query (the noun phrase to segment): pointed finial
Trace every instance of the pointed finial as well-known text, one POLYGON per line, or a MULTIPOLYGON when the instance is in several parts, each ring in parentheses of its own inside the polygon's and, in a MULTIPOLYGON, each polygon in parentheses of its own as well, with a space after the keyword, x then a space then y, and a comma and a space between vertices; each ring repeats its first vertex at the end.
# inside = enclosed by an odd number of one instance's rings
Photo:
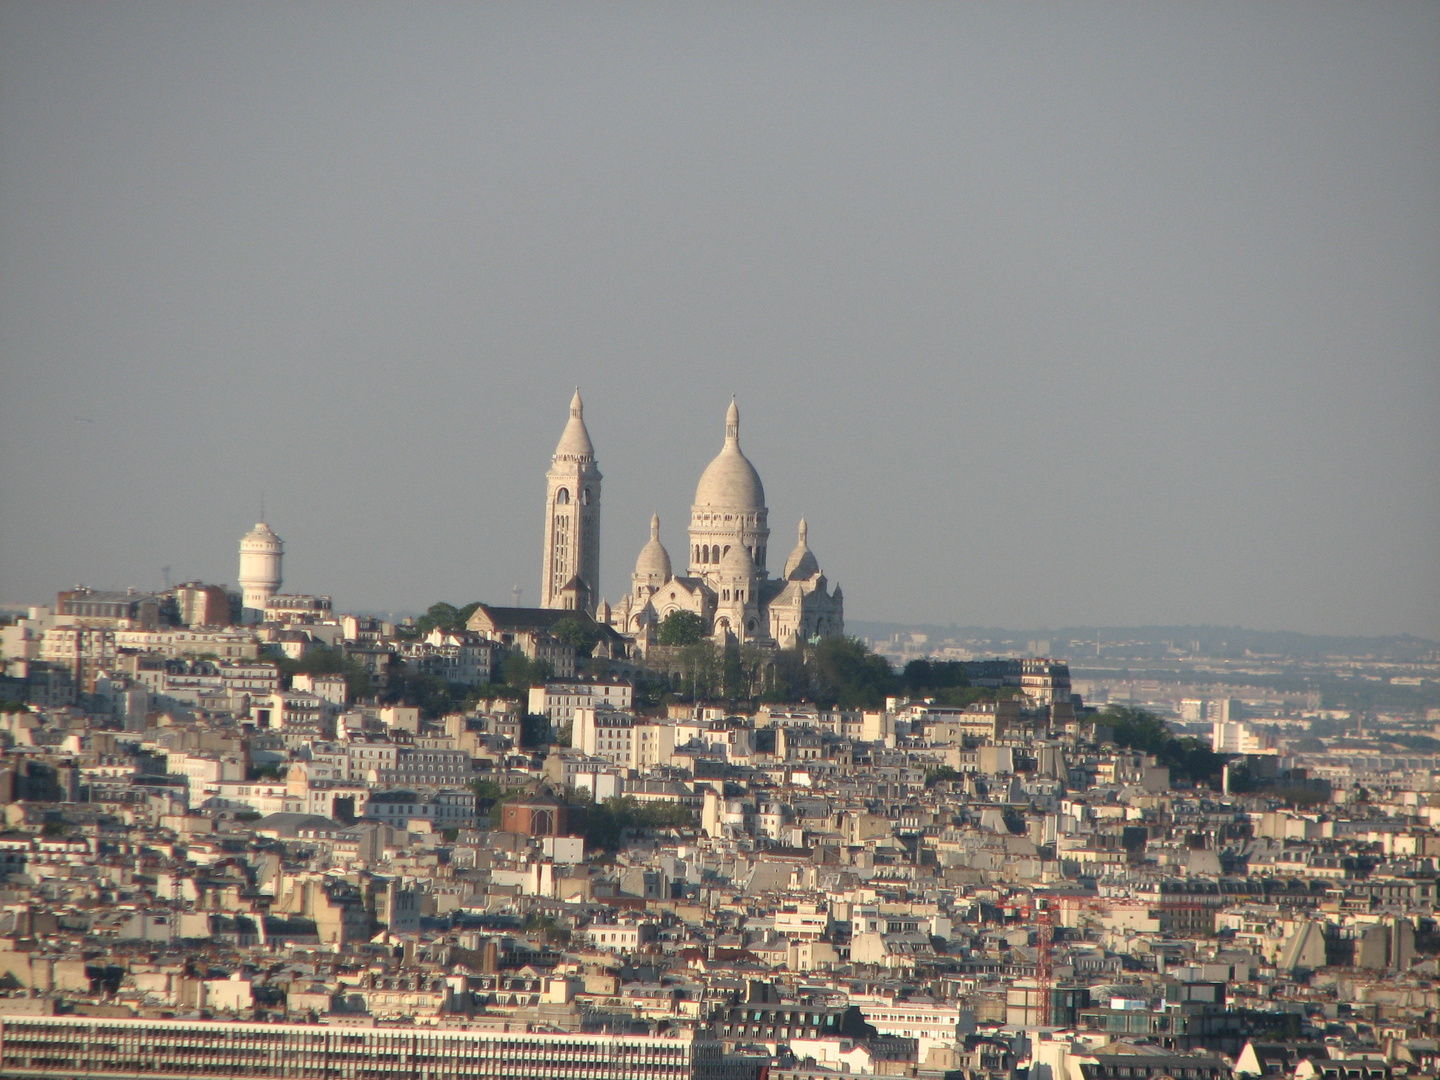
POLYGON ((652 541, 658 541, 659 537, 659 530, 660 520, 659 522, 658 512, 652 514, 652 518, 650 526, 650 537, 652 541))
POLYGON ((573 417, 583 417, 583 403, 580 394, 580 388, 577 386, 570 405, 570 412, 573 417))
POLYGON ((799 522, 799 543, 803 546, 808 546, 808 528, 806 519, 803 515, 799 522))
POLYGON ((739 409, 733 394, 732 400, 727 411, 726 420, 726 439, 727 443, 731 442, 738 443, 739 429, 739 409))
POLYGON ((265 500, 264 491, 262 490, 260 494, 260 514, 259 521, 263 524, 265 521, 265 508, 264 504, 265 500))

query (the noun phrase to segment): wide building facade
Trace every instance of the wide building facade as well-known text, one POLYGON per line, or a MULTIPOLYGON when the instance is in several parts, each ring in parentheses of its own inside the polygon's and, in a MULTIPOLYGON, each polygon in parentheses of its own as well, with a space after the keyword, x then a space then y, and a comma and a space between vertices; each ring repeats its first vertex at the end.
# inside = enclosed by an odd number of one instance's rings
POLYGON ((100 1080, 173 1080, 177 1077, 265 1078, 287 1080, 316 1077, 404 1077, 410 1080, 493 1080, 521 1078, 552 1080, 727 1080, 753 1075, 726 1064, 720 1042, 683 1033, 673 1037, 536 1033, 499 1030, 447 1030, 419 1027, 398 1028, 58 1016, 0 1016, 0 1077, 85 1077, 100 1080))

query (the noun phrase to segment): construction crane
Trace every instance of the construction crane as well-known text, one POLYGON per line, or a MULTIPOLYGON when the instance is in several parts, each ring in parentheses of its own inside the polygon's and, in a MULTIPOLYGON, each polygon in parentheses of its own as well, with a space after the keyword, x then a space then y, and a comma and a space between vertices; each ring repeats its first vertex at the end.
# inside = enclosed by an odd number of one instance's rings
POLYGON ((1081 913, 1108 913, 1109 903, 1098 898, 1080 897, 1036 897, 1034 908, 1024 911, 1027 916, 1033 914, 1035 919, 1037 955, 1036 974, 1039 1026, 1050 1027, 1054 1025, 1054 930, 1061 900, 1078 907, 1081 913))

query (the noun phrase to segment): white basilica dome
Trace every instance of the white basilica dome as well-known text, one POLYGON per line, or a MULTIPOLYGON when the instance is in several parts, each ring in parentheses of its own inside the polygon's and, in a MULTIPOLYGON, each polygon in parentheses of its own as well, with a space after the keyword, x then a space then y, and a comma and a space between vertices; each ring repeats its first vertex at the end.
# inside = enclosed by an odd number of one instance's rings
POLYGON ((637 559, 635 574, 636 578, 656 578, 661 585, 672 577, 672 565, 668 552, 659 539, 659 523, 658 514, 652 517, 650 539, 642 549, 637 559))

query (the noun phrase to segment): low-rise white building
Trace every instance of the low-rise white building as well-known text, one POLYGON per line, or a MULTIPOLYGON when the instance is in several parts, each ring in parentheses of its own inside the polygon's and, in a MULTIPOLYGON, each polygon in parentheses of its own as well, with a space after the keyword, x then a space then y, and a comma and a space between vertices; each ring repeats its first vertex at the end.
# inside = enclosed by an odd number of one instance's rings
POLYGON ((529 692, 528 711, 533 714, 544 715, 557 725, 574 719, 579 709, 594 709, 629 710, 633 704, 633 686, 625 681, 607 682, 571 681, 552 680, 543 686, 532 687, 529 692))

